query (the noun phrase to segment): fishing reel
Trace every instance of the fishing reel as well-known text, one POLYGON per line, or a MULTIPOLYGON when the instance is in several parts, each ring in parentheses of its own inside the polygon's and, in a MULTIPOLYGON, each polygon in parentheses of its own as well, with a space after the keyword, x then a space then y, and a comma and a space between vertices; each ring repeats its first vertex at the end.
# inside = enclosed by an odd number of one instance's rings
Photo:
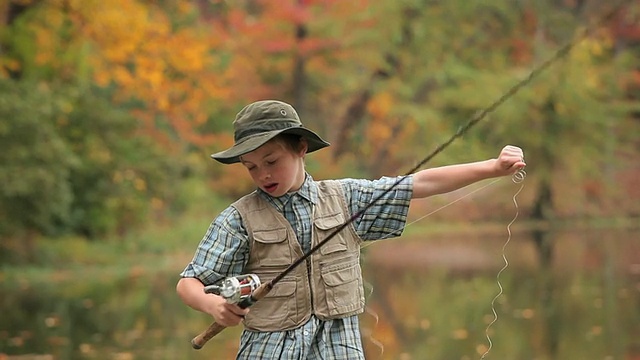
POLYGON ((237 304, 246 300, 246 302, 251 302, 250 298, 253 293, 261 284, 261 283, 257 275, 253 274, 246 274, 225 278, 220 284, 205 286, 204 291, 205 293, 218 295, 224 298, 229 304, 237 304))

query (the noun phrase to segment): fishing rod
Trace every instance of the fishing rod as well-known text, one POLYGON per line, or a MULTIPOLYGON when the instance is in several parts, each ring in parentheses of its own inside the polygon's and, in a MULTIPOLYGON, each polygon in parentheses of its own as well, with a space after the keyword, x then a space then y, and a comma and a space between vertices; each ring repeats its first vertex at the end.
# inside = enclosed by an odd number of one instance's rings
MULTIPOLYGON (((426 164, 464 134, 526 86, 554 63, 568 54, 575 46, 586 38, 596 26, 600 25, 614 16, 621 7, 630 0, 623 0, 591 27, 587 27, 582 34, 558 49, 553 55, 533 69, 526 77, 515 84, 490 105, 478 112, 463 125, 448 139, 439 145, 429 154, 403 175, 398 178, 396 182, 375 198, 368 204, 355 213, 351 217, 291 264, 279 274, 266 283, 261 283, 257 276, 252 274, 226 278, 221 285, 212 285, 204 287, 204 292, 219 295, 226 299, 229 303, 237 304, 240 308, 248 308, 266 296, 276 284, 344 229, 360 217, 376 203, 393 190, 404 180, 426 164)), ((207 329, 191 340, 192 347, 197 350, 202 348, 207 342, 226 328, 214 321, 207 329)))

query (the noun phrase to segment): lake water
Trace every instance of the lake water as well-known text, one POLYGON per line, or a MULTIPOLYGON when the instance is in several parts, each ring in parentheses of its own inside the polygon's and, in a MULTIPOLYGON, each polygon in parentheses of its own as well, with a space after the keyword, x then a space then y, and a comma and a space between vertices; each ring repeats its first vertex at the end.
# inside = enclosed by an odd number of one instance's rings
MULTIPOLYGON (((507 234, 472 231, 444 236, 409 234, 398 240, 388 240, 366 247, 363 252, 363 269, 367 293, 367 311, 360 317, 367 359, 482 359, 567 359, 640 359, 640 238, 638 230, 585 229, 544 233, 542 246, 536 246, 536 234, 526 231, 514 233, 507 244, 507 234)), ((107 359, 234 359, 240 328, 227 329, 199 351, 192 350, 188 341, 210 324, 207 317, 184 306, 175 295, 175 285, 180 268, 155 271, 132 269, 88 272, 72 276, 58 274, 34 283, 0 273, 0 360, 107 359)))

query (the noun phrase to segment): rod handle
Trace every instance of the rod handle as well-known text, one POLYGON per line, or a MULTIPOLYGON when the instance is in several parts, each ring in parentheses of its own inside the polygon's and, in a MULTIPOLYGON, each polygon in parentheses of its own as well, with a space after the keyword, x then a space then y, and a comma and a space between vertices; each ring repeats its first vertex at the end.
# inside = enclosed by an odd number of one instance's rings
POLYGON ((202 348, 209 340, 218 334, 226 328, 226 327, 215 322, 211 322, 213 323, 204 331, 192 339, 191 342, 193 349, 198 350, 202 348))

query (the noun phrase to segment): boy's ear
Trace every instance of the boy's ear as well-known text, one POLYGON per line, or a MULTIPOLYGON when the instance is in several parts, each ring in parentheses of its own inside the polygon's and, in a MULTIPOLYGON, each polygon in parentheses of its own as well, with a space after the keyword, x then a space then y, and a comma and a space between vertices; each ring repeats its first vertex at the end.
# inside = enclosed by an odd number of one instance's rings
POLYGON ((302 137, 300 138, 299 149, 299 153, 301 157, 304 157, 308 150, 308 143, 306 138, 302 137))

